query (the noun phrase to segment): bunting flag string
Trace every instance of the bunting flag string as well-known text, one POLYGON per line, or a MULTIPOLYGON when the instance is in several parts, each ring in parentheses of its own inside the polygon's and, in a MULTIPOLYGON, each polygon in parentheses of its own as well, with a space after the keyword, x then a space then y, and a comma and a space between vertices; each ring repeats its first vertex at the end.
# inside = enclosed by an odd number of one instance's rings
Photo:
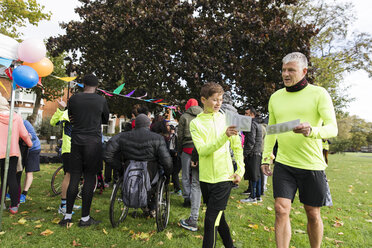
POLYGON ((126 95, 124 96, 129 97, 136 91, 134 89, 133 91, 126 95))
POLYGON ((9 94, 5 87, 0 80, 0 86, 4 89, 7 94, 8 96, 9 94))
POLYGON ((72 77, 64 77, 52 76, 54 77, 61 80, 66 82, 70 82, 76 79, 77 77, 78 76, 72 77))

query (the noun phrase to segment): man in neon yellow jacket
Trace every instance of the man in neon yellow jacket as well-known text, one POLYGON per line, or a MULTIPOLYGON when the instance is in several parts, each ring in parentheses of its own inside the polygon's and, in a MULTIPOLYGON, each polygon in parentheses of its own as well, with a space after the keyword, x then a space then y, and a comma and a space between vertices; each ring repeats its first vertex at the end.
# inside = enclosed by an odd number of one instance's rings
POLYGON ((199 180, 204 202, 207 206, 204 227, 204 232, 203 247, 215 247, 217 230, 222 238, 224 246, 228 248, 234 247, 229 228, 225 219, 224 213, 233 183, 239 183, 244 173, 243 151, 240 138, 237 131, 234 126, 227 127, 224 114, 219 112, 222 102, 223 90, 221 86, 215 83, 205 83, 201 90, 201 100, 204 106, 203 112, 190 122, 190 130, 193 142, 199 154, 199 180), (235 173, 232 162, 229 143, 230 143, 237 163, 237 169, 235 173))
POLYGON ((294 128, 292 132, 288 132, 266 136, 261 169, 267 177, 272 175, 269 165, 270 158, 275 142, 278 141, 278 149, 273 176, 273 187, 276 213, 275 230, 277 247, 289 247, 291 236, 290 214, 291 206, 298 188, 300 202, 303 203, 308 219, 307 227, 311 248, 320 247, 323 234, 323 225, 320 213, 320 207, 333 205, 326 176, 324 171, 327 166, 322 155, 322 140, 336 136, 338 131, 335 114, 331 98, 324 88, 308 84, 305 77, 307 72, 308 63, 306 57, 302 53, 296 52, 283 57, 282 77, 286 88, 276 91, 269 99, 269 125, 268 130, 270 130, 270 125, 300 119, 301 124, 294 128))

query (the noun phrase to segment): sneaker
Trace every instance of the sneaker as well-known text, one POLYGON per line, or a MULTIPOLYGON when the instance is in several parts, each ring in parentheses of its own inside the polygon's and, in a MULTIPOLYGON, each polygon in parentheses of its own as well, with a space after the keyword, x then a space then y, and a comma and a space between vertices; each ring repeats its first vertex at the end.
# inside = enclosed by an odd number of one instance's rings
POLYGON ((74 203, 73 208, 74 210, 78 210, 82 208, 80 205, 75 205, 74 203))
POLYGON ((60 220, 58 224, 61 226, 65 227, 65 225, 66 227, 68 223, 72 223, 72 220, 71 219, 67 219, 63 218, 64 219, 60 220))
POLYGON ((190 217, 189 218, 184 220, 180 220, 180 225, 184 228, 186 229, 194 232, 198 230, 197 223, 197 222, 192 221, 190 217))
POLYGON ((11 214, 15 214, 18 213, 18 206, 14 206, 16 207, 9 207, 9 211, 11 214))
POLYGON ((22 194, 20 196, 20 203, 25 203, 26 201, 26 195, 22 194))
POLYGON ((91 217, 90 217, 88 221, 84 221, 80 220, 78 224, 79 227, 87 227, 93 225, 97 225, 101 223, 101 221, 95 220, 91 217))
POLYGON ((250 195, 251 193, 251 191, 247 190, 241 193, 243 195, 250 195))
MULTIPOLYGON (((66 213, 66 208, 67 210, 66 205, 65 206, 64 204, 62 208, 60 204, 59 206, 58 213, 61 214, 65 215, 66 213)), ((72 215, 73 214, 76 212, 72 211, 72 215)))
POLYGON ((10 194, 7 193, 6 196, 5 201, 10 201, 11 199, 10 198, 10 194))
POLYGON ((110 186, 108 182, 107 184, 105 181, 104 186, 104 188, 108 188, 110 186))
POLYGON ((240 202, 243 203, 257 203, 256 198, 253 198, 249 197, 245 199, 241 199, 240 202))
POLYGON ((262 202, 263 201, 261 197, 256 197, 256 201, 258 202, 262 202))

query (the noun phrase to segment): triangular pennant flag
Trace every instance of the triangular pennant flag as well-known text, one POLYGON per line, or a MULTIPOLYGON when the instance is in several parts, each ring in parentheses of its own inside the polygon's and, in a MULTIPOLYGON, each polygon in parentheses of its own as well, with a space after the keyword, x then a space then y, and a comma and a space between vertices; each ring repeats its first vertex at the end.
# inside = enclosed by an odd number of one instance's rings
POLYGON ((148 100, 143 100, 149 102, 150 102, 156 99, 146 99, 148 100))
POLYGON ((162 99, 158 99, 160 100, 153 101, 153 103, 158 103, 164 100, 162 99))
POLYGON ((134 89, 133 91, 126 95, 124 96, 129 97, 136 91, 134 89))
POLYGON ((147 96, 147 93, 145 93, 145 95, 138 97, 135 98, 140 99, 147 96))
POLYGON ((6 67, 7 68, 11 65, 13 60, 0 57, 0 64, 6 67))
POLYGON ((39 85, 43 87, 42 83, 41 82, 41 77, 39 77, 38 85, 39 85))
POLYGON ((54 76, 54 77, 66 82, 70 82, 76 79, 78 77, 74 76, 76 77, 62 77, 54 76))
POLYGON ((114 96, 113 95, 108 93, 105 91, 101 89, 96 89, 102 92, 106 95, 110 96, 114 96))
POLYGON ((13 81, 12 75, 12 71, 13 72, 11 68, 7 68, 5 71, 5 72, 9 79, 13 81))
POLYGON ((77 83, 78 86, 82 88, 84 88, 84 85, 79 83, 77 83))
POLYGON ((115 94, 120 94, 120 93, 124 87, 125 85, 125 83, 122 84, 116 88, 113 92, 115 94))
POLYGON ((169 103, 159 103, 157 104, 163 105, 167 105, 169 103))

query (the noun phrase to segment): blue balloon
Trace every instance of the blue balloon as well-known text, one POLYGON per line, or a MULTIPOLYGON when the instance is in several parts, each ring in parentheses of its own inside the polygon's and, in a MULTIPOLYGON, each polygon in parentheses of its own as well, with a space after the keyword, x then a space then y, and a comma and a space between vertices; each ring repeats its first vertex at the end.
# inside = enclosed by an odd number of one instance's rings
POLYGON ((29 66, 22 65, 20 66, 19 66, 14 70, 12 74, 13 80, 18 86, 25 88, 31 88, 35 86, 38 82, 39 81, 39 77, 37 73, 34 69, 29 66))

